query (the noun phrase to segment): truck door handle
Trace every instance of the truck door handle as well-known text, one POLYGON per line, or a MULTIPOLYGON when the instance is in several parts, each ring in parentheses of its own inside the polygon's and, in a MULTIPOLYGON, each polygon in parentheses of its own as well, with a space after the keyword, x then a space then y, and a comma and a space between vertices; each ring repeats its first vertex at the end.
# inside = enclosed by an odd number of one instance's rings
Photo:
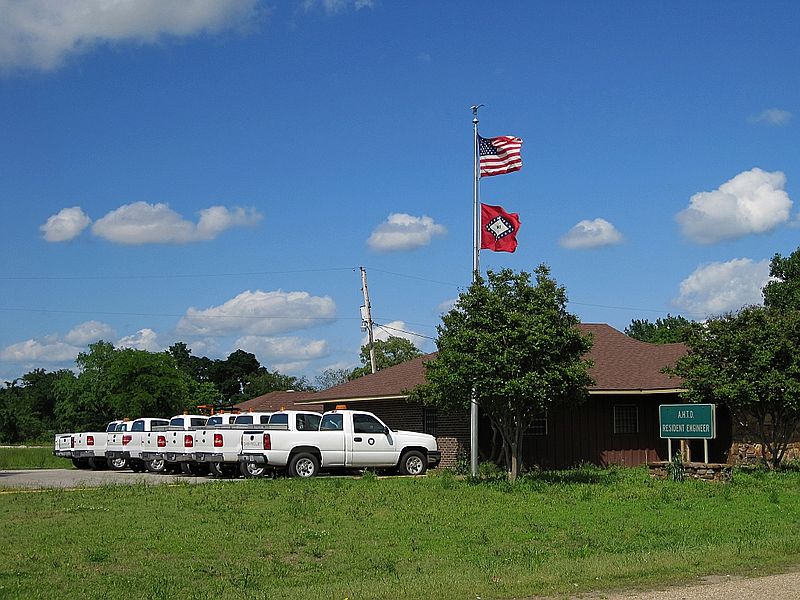
POLYGON ((360 437, 355 437, 354 440, 354 442, 361 442, 362 440, 362 438, 360 437))

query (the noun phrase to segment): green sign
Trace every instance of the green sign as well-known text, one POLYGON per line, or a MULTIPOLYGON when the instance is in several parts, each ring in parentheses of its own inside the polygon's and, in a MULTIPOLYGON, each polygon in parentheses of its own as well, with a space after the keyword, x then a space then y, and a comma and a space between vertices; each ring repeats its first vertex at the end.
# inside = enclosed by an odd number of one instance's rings
POLYGON ((716 437, 715 404, 671 404, 669 405, 659 405, 660 438, 665 439, 712 439, 716 437))

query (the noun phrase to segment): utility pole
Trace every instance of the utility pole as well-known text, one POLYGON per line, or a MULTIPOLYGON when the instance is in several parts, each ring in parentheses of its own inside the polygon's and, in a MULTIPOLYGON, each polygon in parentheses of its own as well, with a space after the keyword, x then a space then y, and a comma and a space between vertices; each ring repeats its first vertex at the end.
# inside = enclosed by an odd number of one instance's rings
POLYGON ((371 371, 373 374, 377 371, 375 354, 373 328, 373 323, 371 315, 371 309, 368 290, 366 274, 366 269, 362 265, 360 268, 362 283, 362 288, 364 299, 364 306, 361 307, 362 315, 362 331, 366 329, 368 333, 369 345, 369 351, 371 367, 371 371))

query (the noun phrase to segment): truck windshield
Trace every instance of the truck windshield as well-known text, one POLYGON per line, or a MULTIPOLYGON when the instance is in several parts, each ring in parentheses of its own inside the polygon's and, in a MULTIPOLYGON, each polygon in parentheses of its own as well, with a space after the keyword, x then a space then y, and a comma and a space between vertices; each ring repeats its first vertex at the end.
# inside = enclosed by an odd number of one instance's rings
POLYGON ((182 417, 171 418, 169 425, 172 426, 178 427, 182 427, 184 423, 184 421, 182 417))
POLYGON ((329 414, 323 416, 321 422, 319 430, 322 431, 339 431, 343 430, 343 414, 329 414))
POLYGON ((138 421, 134 421, 131 427, 131 431, 135 431, 134 432, 138 431, 140 432, 145 430, 145 422, 140 420, 136 420, 138 421))
POLYGON ((223 419, 222 416, 213 416, 208 419, 207 424, 208 426, 219 425, 223 423, 223 419))
POLYGON ((206 425, 207 421, 207 419, 203 418, 191 418, 190 422, 190 426, 197 427, 201 427, 206 425))

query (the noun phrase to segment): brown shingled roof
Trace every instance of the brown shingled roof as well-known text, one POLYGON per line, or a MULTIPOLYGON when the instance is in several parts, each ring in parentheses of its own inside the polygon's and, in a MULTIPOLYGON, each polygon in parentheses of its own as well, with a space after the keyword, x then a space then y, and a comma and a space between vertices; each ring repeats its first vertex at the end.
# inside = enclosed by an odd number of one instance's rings
POLYGON ((279 391, 274 391, 248 400, 235 405, 235 407, 243 411, 262 411, 267 412, 280 410, 282 408, 289 410, 307 410, 308 406, 301 406, 297 404, 304 401, 311 400, 315 396, 315 392, 279 391))
MULTIPOLYGON (((672 378, 660 372, 663 367, 672 365, 688 351, 684 344, 654 344, 638 341, 605 324, 580 324, 579 329, 585 334, 592 333, 594 342, 588 357, 595 363, 590 372, 596 383, 589 389, 591 393, 655 393, 681 388, 681 379, 672 378)), ((302 402, 317 403, 340 401, 396 399, 405 398, 404 392, 423 382, 425 373, 423 363, 435 357, 435 352, 328 389, 317 393, 302 402)))
POLYGON ((582 324, 578 326, 584 334, 591 333, 593 337, 593 346, 587 357, 593 361, 594 365, 590 372, 596 384, 590 388, 590 393, 615 392, 633 392, 637 391, 656 392, 660 390, 673 390, 681 387, 682 381, 678 378, 673 378, 660 372, 665 366, 673 366, 677 360, 687 352, 686 346, 680 343, 666 344, 654 344, 640 341, 632 338, 606 324, 582 324))

